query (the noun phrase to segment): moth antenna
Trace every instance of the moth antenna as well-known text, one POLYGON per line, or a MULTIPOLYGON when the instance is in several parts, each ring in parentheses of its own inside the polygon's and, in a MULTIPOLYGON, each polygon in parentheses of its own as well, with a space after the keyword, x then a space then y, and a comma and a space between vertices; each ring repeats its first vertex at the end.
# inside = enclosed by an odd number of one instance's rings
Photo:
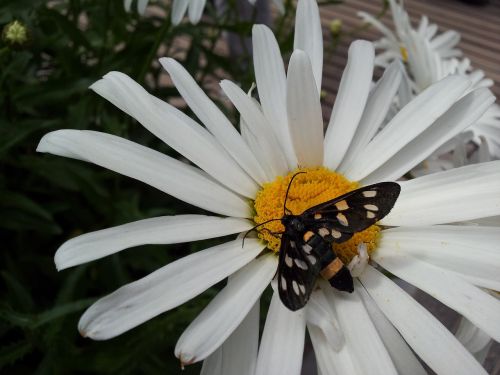
POLYGON ((284 215, 286 215, 286 211, 291 212, 286 206, 286 204, 288 196, 292 183, 296 176, 300 175, 298 174, 303 174, 308 173, 303 171, 301 172, 297 172, 297 173, 293 175, 287 188, 284 204, 283 216, 284 215))
POLYGON ((257 229, 258 227, 266 224, 273 221, 282 220, 280 219, 271 219, 267 221, 259 224, 255 226, 246 232, 243 238, 242 243, 242 248, 244 247, 244 243, 245 239, 249 233, 257 229))

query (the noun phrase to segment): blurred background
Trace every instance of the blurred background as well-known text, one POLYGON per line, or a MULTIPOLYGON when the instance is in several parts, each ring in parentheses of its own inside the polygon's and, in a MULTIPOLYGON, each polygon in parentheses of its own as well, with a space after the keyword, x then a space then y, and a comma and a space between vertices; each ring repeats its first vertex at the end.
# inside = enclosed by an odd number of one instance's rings
MULTIPOLYGON (((184 104, 157 62, 159 56, 176 57, 237 125, 239 119, 233 108, 227 106, 217 84, 223 78, 231 78, 248 91, 254 81, 249 39, 252 23, 266 23, 273 27, 286 60, 293 44, 294 1, 285 0, 285 13, 276 12, 268 0, 259 0, 255 9, 242 0, 208 1, 202 21, 196 27, 185 21, 176 27, 170 23, 170 1, 151 1, 144 15, 137 12, 135 2, 127 12, 122 0, 0 0, 0 107, 0 374, 176 374, 182 372, 173 352, 176 341, 186 326, 220 289, 218 284, 195 299, 105 343, 81 338, 76 329, 79 316, 96 299, 176 259, 224 240, 220 239, 179 245, 138 247, 94 262, 57 273, 52 256, 63 242, 80 234, 150 217, 180 213, 203 213, 200 209, 190 206, 141 183, 90 164, 34 152, 38 141, 47 132, 63 128, 96 130, 121 136, 176 157, 176 153, 145 130, 134 120, 87 88, 110 70, 123 71, 162 99, 184 108, 184 104)), ((474 67, 481 69, 496 82, 500 82, 500 2, 496 0, 474 4, 452 0, 411 0, 404 3, 415 23, 424 14, 444 29, 454 29, 462 33, 460 47, 471 60, 474 67)), ((347 55, 347 47, 353 39, 376 40, 381 34, 362 24, 356 13, 360 9, 379 16, 386 24, 393 24, 384 0, 319 1, 325 37, 325 62, 322 100, 325 118, 329 116, 347 55)), ((458 316, 419 291, 410 290, 452 330, 456 329, 458 316)), ((486 362, 487 371, 498 374, 498 345, 494 345, 486 362)), ((305 351, 304 374, 315 374, 314 355, 309 345, 305 351)), ((200 364, 187 367, 183 374, 199 374, 200 364)), ((266 294, 261 317, 265 319, 266 294)), ((500 96, 499 84, 491 89, 500 96)))

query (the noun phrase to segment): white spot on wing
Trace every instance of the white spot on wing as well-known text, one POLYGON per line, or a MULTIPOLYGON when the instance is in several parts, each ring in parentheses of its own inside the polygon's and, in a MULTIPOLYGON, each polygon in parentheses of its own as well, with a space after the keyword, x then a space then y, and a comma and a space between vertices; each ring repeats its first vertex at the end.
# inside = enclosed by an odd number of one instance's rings
POLYGON ((348 221, 345 215, 341 213, 338 213, 337 216, 336 216, 340 224, 344 226, 348 226, 348 221))
POLYGON ((287 284, 286 280, 282 275, 281 277, 281 285, 282 289, 286 291, 287 289, 287 284))
POLYGON ((336 239, 340 238, 342 235, 342 233, 338 231, 334 230, 332 230, 332 232, 331 232, 333 237, 336 239))
POLYGON ((302 247, 303 251, 307 253, 308 254, 310 254, 312 249, 312 248, 313 247, 308 244, 304 244, 302 247))
POLYGON ((290 241, 290 244, 292 248, 296 248, 296 245, 294 241, 290 241))
POLYGON ((293 260, 287 253, 285 256, 285 262, 288 267, 292 267, 293 265, 293 260))
POLYGON ((371 204, 367 204, 363 206, 365 207, 364 208, 371 211, 378 211, 378 206, 371 204))
POLYGON ((324 228, 320 228, 318 232, 322 238, 323 237, 324 237, 330 234, 330 231, 326 228, 322 227, 324 228))
POLYGON ((299 290, 299 288, 297 283, 294 279, 292 283, 292 284, 294 292, 298 295, 300 295, 299 290))
POLYGON ((318 220, 322 218, 322 215, 319 213, 317 213, 314 215, 314 219, 318 220))
POLYGON ((299 259, 295 259, 294 262, 295 260, 296 265, 300 268, 304 270, 307 270, 308 268, 307 263, 299 259))
POLYGON ((306 294, 305 293, 306 290, 304 285, 300 284, 299 287, 302 294, 306 294))
POLYGON ((377 195, 377 191, 373 190, 368 190, 370 191, 365 191, 362 193, 364 197, 369 198, 375 197, 377 195))
POLYGON ((368 219, 372 219, 376 217, 376 216, 373 212, 367 211, 366 210, 366 215, 368 219))
POLYGON ((307 257, 310 263, 313 265, 316 263, 316 258, 312 255, 308 255, 307 257))

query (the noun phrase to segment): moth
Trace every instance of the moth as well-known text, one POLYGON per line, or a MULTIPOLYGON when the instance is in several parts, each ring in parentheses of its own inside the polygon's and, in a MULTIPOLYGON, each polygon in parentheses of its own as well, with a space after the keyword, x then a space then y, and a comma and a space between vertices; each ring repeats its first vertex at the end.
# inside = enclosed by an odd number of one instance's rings
POLYGON ((366 186, 310 208, 297 215, 293 215, 286 207, 286 200, 295 174, 292 178, 288 187, 284 205, 284 216, 280 219, 285 229, 281 236, 281 241, 277 274, 279 294, 281 301, 289 310, 296 311, 305 306, 313 290, 316 280, 319 275, 328 280, 331 286, 339 290, 351 293, 354 289, 352 277, 349 270, 337 256, 334 250, 334 244, 341 243, 349 239, 357 232, 363 231, 387 215, 393 207, 400 193, 400 185, 393 182, 384 182, 366 186))

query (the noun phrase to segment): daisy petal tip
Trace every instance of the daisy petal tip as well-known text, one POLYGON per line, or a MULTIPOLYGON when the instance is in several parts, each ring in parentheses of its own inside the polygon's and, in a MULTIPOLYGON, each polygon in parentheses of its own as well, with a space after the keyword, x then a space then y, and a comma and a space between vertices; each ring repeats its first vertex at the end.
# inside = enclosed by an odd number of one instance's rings
POLYGON ((57 271, 60 272, 65 269, 68 268, 63 264, 62 263, 62 262, 55 257, 54 259, 54 263, 57 271))
POLYGON ((89 89, 102 96, 101 93, 104 92, 105 89, 108 81, 110 77, 108 73, 100 79, 91 84, 88 88, 89 89))
POLYGON ((219 85, 224 91, 224 88, 228 88, 232 83, 230 80, 226 79, 222 79, 219 83, 219 85))
POLYGON ((88 338, 87 332, 81 328, 79 326, 78 330, 80 335, 84 338, 88 338))
POLYGON ((294 49, 294 50, 290 59, 290 65, 292 61, 292 60, 303 61, 306 59, 310 60, 308 54, 304 51, 300 49, 294 49))
POLYGON ((59 131, 54 131, 54 132, 50 132, 44 135, 40 140, 37 146, 36 151, 37 152, 46 153, 50 153, 51 147, 50 148, 51 140, 54 136, 54 133, 58 132, 59 131))
POLYGON ((351 45, 349 48, 349 50, 360 49, 364 49, 368 51, 373 51, 374 54, 374 46, 372 42, 362 39, 357 39, 351 43, 351 45))
POLYGON ((80 321, 78 324, 78 331, 80 335, 84 338, 89 338, 95 340, 99 340, 99 339, 95 333, 97 333, 88 329, 88 324, 86 324, 82 323, 83 317, 83 315, 81 319, 80 317, 80 321))
POLYGON ((266 25, 264 24, 254 24, 252 28, 252 34, 261 33, 261 34, 268 33, 272 33, 271 29, 266 25))
POLYGON ((177 62, 176 60, 170 57, 163 57, 159 59, 160 64, 162 65, 165 70, 169 71, 169 69, 173 68, 173 67, 177 62))
POLYGON ((57 250, 55 255, 54 256, 54 263, 57 271, 59 272, 68 268, 75 265, 68 261, 67 257, 65 256, 66 250, 67 249, 63 248, 64 245, 57 250))
POLYGON ((180 366, 183 371, 185 368, 185 366, 190 365, 196 362, 197 360, 195 357, 188 353, 181 353, 177 354, 176 352, 176 356, 179 358, 180 362, 180 366))

